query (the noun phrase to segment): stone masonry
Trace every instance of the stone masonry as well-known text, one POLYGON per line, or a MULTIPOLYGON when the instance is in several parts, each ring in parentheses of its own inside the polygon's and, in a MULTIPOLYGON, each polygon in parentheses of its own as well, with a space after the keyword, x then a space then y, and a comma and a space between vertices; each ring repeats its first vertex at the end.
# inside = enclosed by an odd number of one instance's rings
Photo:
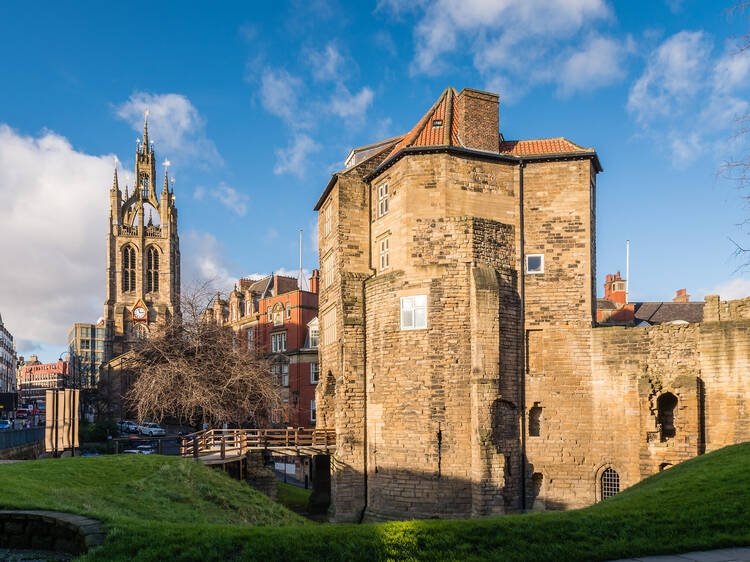
POLYGON ((529 509, 562 509, 588 505, 611 493, 615 481, 619 490, 687 458, 750 437, 750 412, 747 408, 750 306, 707 299, 705 322, 698 325, 666 325, 647 328, 595 328, 595 226, 596 176, 602 170, 595 152, 561 138, 511 142, 499 135, 497 95, 449 87, 408 134, 369 147, 362 159, 334 175, 318 202, 320 262, 321 376, 317 391, 318 426, 337 429, 337 451, 331 462, 332 516, 338 521, 495 515, 529 509))

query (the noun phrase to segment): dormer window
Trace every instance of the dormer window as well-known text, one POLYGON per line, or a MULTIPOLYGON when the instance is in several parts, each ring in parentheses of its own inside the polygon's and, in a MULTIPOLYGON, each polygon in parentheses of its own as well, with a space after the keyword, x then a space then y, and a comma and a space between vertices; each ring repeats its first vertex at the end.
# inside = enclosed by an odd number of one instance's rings
POLYGON ((443 125, 443 120, 441 119, 434 119, 432 123, 432 126, 435 128, 444 126, 443 125))

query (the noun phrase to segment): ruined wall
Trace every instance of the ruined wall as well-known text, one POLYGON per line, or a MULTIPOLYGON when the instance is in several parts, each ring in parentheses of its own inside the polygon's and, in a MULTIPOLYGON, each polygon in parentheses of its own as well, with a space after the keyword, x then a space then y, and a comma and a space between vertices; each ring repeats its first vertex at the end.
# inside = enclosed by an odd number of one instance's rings
POLYGON ((685 325, 662 325, 645 328, 610 327, 587 330, 558 329, 539 332, 538 356, 529 362, 531 367, 527 377, 527 407, 542 407, 540 436, 527 436, 527 454, 531 471, 543 475, 536 505, 550 510, 581 507, 601 500, 600 477, 605 468, 614 467, 620 478, 620 490, 642 479, 706 451, 750 439, 750 320, 685 325), (667 422, 660 416, 659 402, 668 398, 667 393, 677 399, 672 418, 667 422))

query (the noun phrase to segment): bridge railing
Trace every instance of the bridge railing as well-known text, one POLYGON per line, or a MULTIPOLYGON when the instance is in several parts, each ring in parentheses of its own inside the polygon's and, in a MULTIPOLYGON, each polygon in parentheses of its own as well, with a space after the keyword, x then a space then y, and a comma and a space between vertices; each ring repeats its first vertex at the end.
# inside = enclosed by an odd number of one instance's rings
POLYGON ((228 455, 233 456, 242 456, 246 451, 264 449, 298 449, 302 448, 325 449, 335 448, 336 442, 334 429, 326 429, 287 428, 283 429, 213 429, 196 432, 182 437, 181 446, 181 456, 198 458, 209 455, 218 454, 222 460, 228 455))
POLYGON ((0 432, 0 450, 15 447, 17 446, 44 440, 44 427, 40 427, 36 428, 30 428, 14 430, 6 430, 0 432))

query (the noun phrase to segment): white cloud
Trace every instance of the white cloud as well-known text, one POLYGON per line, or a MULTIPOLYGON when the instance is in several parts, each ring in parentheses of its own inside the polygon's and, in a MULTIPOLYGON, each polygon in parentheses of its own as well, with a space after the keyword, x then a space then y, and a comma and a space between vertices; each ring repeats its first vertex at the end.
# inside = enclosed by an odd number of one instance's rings
MULTIPOLYGON (((398 17, 406 11, 420 11, 421 17, 415 29, 415 52, 411 72, 438 76, 443 71, 454 51, 469 52, 473 57, 474 66, 479 70, 486 83, 510 85, 514 91, 500 90, 501 97, 517 96, 535 82, 558 82, 563 92, 571 92, 579 88, 577 80, 560 71, 559 52, 572 40, 580 42, 579 33, 593 30, 596 24, 612 17, 612 11, 605 0, 434 0, 415 3, 409 6, 397 0, 388 0, 379 2, 378 8, 392 12, 398 17)), ((621 58, 611 52, 612 45, 606 45, 610 52, 609 62, 619 64, 615 70, 609 65, 598 64, 601 57, 595 59, 586 73, 589 83, 589 89, 608 84, 621 76, 619 69, 621 58)), ((580 75, 584 72, 582 55, 570 62, 573 71, 580 75)))
POLYGON ((665 40, 659 47, 650 54, 644 72, 631 89, 628 101, 628 109, 636 114, 637 119, 642 122, 659 115, 667 115, 684 105, 685 100, 695 96, 706 74, 712 46, 710 39, 705 33, 700 31, 694 32, 682 31, 665 40))
POLYGON ((301 133, 295 133, 289 145, 285 148, 276 150, 277 162, 273 173, 278 174, 290 173, 301 178, 305 176, 308 164, 308 156, 322 148, 312 138, 305 134, 301 133))
MULTIPOLYGON (((0 131, 0 235, 3 265, 0 269, 0 311, 7 326, 18 340, 64 346, 68 331, 74 322, 93 322, 103 314, 106 269, 104 247, 107 229, 108 205, 114 162, 114 155, 95 156, 76 151, 67 139, 51 131, 44 131, 38 137, 24 136, 1 123, 0 131)), ((120 179, 123 186, 129 176, 121 170, 120 179)))
POLYGON ((337 48, 333 43, 329 43, 322 51, 311 50, 308 54, 308 61, 311 67, 314 78, 318 80, 337 80, 341 78, 342 70, 345 60, 337 48))
POLYGON ((194 199, 199 200, 203 200, 206 195, 218 201, 228 209, 239 216, 245 216, 247 212, 247 208, 249 201, 249 196, 227 185, 223 182, 220 182, 219 186, 215 188, 209 189, 199 186, 194 191, 194 199))
POLYGON ((703 298, 707 295, 713 295, 718 294, 722 300, 727 300, 742 299, 750 296, 750 279, 742 278, 736 278, 722 283, 710 289, 702 289, 698 291, 699 298, 703 298))
POLYGON ((330 109, 333 114, 344 119, 352 119, 360 121, 365 117, 367 110, 372 103, 374 96, 373 91, 368 87, 363 87, 357 94, 353 95, 350 92, 345 86, 339 85, 331 99, 330 104, 330 109))
POLYGON ((299 97, 302 92, 303 84, 301 79, 292 75, 284 69, 267 69, 262 73, 260 93, 262 105, 266 110, 282 119, 289 124, 298 127, 306 126, 308 119, 300 110, 299 97))
POLYGON ((220 164, 222 160, 213 142, 205 136, 205 121, 187 97, 176 93, 160 94, 152 94, 144 92, 134 92, 127 101, 116 107, 116 114, 131 125, 135 131, 142 134, 144 114, 148 109, 149 139, 155 142, 157 150, 168 154, 176 160, 185 162, 196 161, 202 164, 220 164))
POLYGON ((225 258, 225 249, 222 243, 211 233, 190 230, 181 235, 182 277, 183 285, 188 286, 208 281, 219 290, 225 290, 236 282, 238 277, 234 272, 235 267, 225 258))
POLYGON ((560 88, 563 93, 568 94, 581 90, 587 90, 611 84, 624 77, 623 64, 623 58, 627 50, 626 46, 611 38, 592 36, 587 42, 582 49, 568 56, 561 66, 560 80, 560 88))
POLYGON ((714 39, 702 31, 682 31, 667 38, 649 54, 642 74, 631 87, 627 107, 639 123, 650 135, 670 148, 674 165, 680 166, 698 155, 726 153, 732 143, 728 138, 737 126, 736 119, 750 111, 750 52, 737 54, 727 51, 720 55, 714 55, 714 39))

